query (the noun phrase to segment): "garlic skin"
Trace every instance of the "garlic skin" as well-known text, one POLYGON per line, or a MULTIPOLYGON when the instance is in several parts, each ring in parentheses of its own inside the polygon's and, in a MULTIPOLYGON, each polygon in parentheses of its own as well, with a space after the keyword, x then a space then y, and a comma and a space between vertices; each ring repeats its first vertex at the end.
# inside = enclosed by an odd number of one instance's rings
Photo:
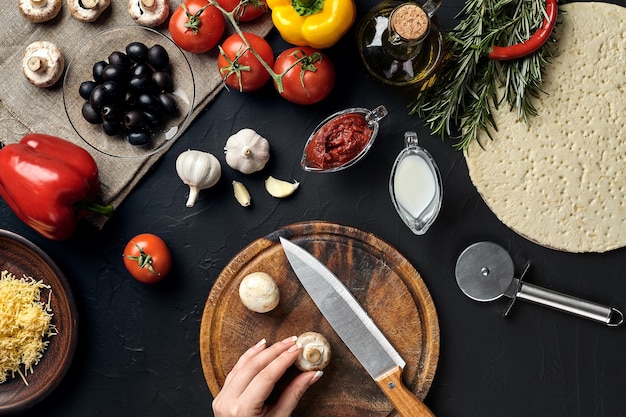
POLYGON ((268 141, 252 129, 244 128, 228 138, 224 149, 226 162, 230 167, 243 173, 248 174, 262 170, 270 159, 270 146, 268 141))
POLYGON ((196 150, 188 150, 183 152, 177 157, 176 164, 176 170, 179 177, 190 189, 189 197, 186 203, 186 207, 193 207, 197 198, 198 193, 200 190, 209 188, 215 185, 219 180, 221 176, 221 165, 218 159, 212 154, 196 150))

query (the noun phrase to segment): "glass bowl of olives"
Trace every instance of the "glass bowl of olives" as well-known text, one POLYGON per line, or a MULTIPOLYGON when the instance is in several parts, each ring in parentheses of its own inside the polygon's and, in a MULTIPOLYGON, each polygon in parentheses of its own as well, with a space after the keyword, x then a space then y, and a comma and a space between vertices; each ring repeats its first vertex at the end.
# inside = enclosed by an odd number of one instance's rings
POLYGON ((194 102, 195 88, 191 67, 183 52, 172 40, 154 29, 135 25, 116 27, 102 31, 84 42, 67 67, 63 85, 63 99, 66 112, 72 126, 77 133, 88 145, 107 155, 126 158, 143 157, 157 153, 179 136, 190 120, 194 102))

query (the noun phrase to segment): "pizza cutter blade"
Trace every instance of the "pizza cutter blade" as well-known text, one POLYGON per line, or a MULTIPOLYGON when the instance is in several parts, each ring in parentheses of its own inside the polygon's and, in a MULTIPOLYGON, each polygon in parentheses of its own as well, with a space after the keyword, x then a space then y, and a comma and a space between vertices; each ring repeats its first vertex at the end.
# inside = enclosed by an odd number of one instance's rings
POLYGON ((520 278, 515 278, 513 261, 507 251, 497 244, 490 242, 477 242, 466 248, 458 257, 455 269, 457 283, 462 291, 473 300, 484 302, 493 301, 505 296, 511 299, 508 306, 504 312, 505 317, 509 313, 516 299, 521 299, 603 323, 609 326, 614 327, 621 325, 624 320, 623 314, 615 308, 571 296, 523 282, 524 276, 528 270, 530 263, 526 267, 520 278))

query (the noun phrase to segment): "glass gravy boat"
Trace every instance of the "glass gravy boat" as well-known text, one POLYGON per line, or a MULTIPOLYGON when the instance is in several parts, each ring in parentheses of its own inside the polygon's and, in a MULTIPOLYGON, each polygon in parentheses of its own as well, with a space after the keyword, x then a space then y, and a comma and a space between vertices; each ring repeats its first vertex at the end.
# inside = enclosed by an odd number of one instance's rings
POLYGON ((441 175, 434 160, 428 151, 418 145, 418 140, 416 132, 408 131, 404 137, 405 146, 396 159, 392 168, 389 184, 389 189, 392 201, 400 217, 413 233, 417 235, 424 235, 438 215, 442 204, 443 196, 441 175))

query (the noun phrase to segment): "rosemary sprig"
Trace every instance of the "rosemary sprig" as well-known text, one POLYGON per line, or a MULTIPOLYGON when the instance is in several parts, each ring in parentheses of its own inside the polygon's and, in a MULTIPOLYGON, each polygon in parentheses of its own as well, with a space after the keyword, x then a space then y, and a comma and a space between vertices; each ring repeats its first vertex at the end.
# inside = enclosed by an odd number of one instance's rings
POLYGON ((441 136, 452 135, 453 128, 459 127, 460 137, 454 147, 461 150, 467 148, 472 141, 476 139, 480 131, 485 131, 490 138, 492 131, 498 131, 491 111, 505 103, 525 121, 538 113, 531 100, 540 95, 543 69, 552 53, 549 41, 535 52, 522 58, 506 61, 496 61, 489 58, 488 53, 494 45, 511 45, 527 40, 541 24, 545 13, 544 0, 467 0, 460 14, 463 18, 456 27, 446 34, 447 55, 437 78, 431 87, 420 92, 417 97, 409 106, 409 113, 418 115, 430 129, 432 134, 441 136), (498 87, 503 87, 503 96, 498 98, 498 87))

